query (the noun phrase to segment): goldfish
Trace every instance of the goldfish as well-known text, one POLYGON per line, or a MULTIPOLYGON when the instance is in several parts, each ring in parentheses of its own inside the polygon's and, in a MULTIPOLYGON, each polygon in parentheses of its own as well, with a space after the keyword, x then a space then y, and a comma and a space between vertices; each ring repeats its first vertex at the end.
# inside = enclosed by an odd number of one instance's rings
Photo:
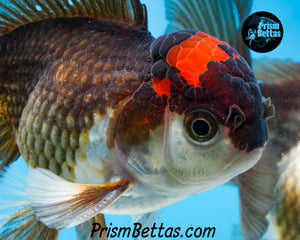
POLYGON ((60 230, 76 226, 78 237, 84 239, 89 237, 92 222, 98 221, 105 225, 103 214, 125 215, 142 214, 148 215, 162 208, 236 179, 241 192, 241 204, 244 215, 241 223, 247 238, 256 239, 263 234, 267 225, 266 217, 273 202, 273 192, 276 178, 260 170, 268 167, 269 161, 259 161, 268 140, 267 121, 275 114, 270 98, 263 97, 256 77, 245 59, 227 43, 201 31, 184 29, 155 38, 148 32, 146 7, 137 0, 108 0, 66 1, 62 3, 55 0, 29 1, 11 1, 10 7, 0 3, 0 77, 1 167, 4 181, 6 167, 21 155, 29 168, 25 190, 27 199, 19 212, 4 216, 5 220, 1 225, 0 235, 7 239, 57 239, 60 230))
MULTIPOLYGON (((299 214, 300 208, 299 204, 300 200, 299 188, 300 184, 299 171, 299 166, 300 113, 299 109, 300 89, 300 64, 290 60, 285 61, 281 60, 265 59, 259 60, 251 58, 249 51, 245 46, 241 37, 240 30, 246 18, 249 14, 252 5, 252 1, 226 1, 212 0, 208 6, 206 1, 188 1, 172 0, 165 3, 169 22, 166 32, 176 31, 182 28, 192 28, 216 36, 234 46, 247 61, 254 71, 256 78, 261 81, 260 88, 263 96, 270 97, 275 108, 275 117, 269 120, 268 125, 269 140, 267 145, 258 164, 262 162, 269 162, 268 167, 262 169, 266 175, 271 176, 278 181, 275 187, 275 198, 274 205, 266 218, 271 222, 261 239, 266 240, 295 240, 300 238, 300 230, 299 226, 300 220, 299 214), (235 17, 230 5, 234 6, 238 13, 238 21, 232 21, 235 17), (211 7, 212 11, 207 11, 207 6, 211 7)), ((241 219, 244 217, 243 208, 241 208, 241 219)), ((267 184, 261 180, 260 184, 267 184)))
POLYGON ((279 166, 280 176, 276 188, 276 204, 268 216, 271 223, 266 234, 265 239, 288 240, 295 240, 300 238, 300 231, 299 226, 300 218, 298 213, 300 209, 299 200, 300 202, 299 185, 300 181, 299 174, 299 160, 300 118, 299 104, 300 96, 300 64, 292 61, 282 61, 276 60, 274 61, 266 60, 262 63, 255 62, 256 73, 265 83, 260 87, 263 93, 271 97, 277 110, 276 118, 270 120, 269 128, 270 136, 269 143, 263 154, 262 159, 272 159, 279 166))

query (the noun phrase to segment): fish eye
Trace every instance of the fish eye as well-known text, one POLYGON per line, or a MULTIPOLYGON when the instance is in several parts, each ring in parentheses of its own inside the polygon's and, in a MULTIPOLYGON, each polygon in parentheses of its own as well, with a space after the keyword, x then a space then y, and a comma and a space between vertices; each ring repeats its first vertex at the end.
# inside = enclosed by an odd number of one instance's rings
POLYGON ((221 125, 213 114, 206 110, 196 110, 191 112, 185 117, 184 122, 184 126, 185 132, 188 138, 188 139, 197 144, 206 145, 210 144, 217 140, 221 130, 221 125))

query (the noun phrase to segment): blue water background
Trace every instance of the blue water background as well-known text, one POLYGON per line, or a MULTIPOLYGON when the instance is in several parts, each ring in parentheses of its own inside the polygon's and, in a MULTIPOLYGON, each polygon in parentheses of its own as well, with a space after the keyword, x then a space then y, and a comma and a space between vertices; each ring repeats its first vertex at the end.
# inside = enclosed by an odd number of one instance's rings
MULTIPOLYGON (((239 225, 239 202, 238 189, 234 186, 224 185, 199 195, 195 195, 183 201, 161 210, 156 221, 158 224, 163 223, 165 227, 178 227, 185 228, 192 227, 196 228, 215 227, 216 231, 214 238, 203 238, 205 239, 228 240, 236 240, 241 239, 237 229, 239 225)), ((267 0, 263 1, 255 0, 252 8, 251 13, 258 11, 268 11, 276 15, 283 24, 284 34, 282 42, 276 49, 269 53, 256 53, 251 50, 251 56, 256 59, 264 58, 285 60, 289 59, 300 62, 300 33, 299 29, 300 25, 300 1, 296 0, 286 1, 288 0, 267 0)), ((156 38, 164 33, 167 23, 165 19, 165 9, 163 0, 140 0, 147 5, 149 29, 156 38)), ((108 225, 123 227, 132 226, 130 218, 126 216, 106 216, 106 221, 108 225)), ((76 239, 74 228, 61 231, 59 239, 76 239)), ((14 165, 19 169, 26 174, 26 167, 21 157, 14 165)))

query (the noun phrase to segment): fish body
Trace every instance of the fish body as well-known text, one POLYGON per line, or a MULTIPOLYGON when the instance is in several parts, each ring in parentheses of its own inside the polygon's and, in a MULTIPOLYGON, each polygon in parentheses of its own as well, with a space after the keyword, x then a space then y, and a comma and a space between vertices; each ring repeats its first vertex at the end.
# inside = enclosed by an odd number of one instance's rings
POLYGON ((266 239, 297 239, 300 237, 299 224, 299 176, 299 160, 300 114, 299 108, 300 86, 300 64, 290 61, 266 61, 262 63, 255 62, 256 75, 265 82, 261 87, 262 92, 267 96, 271 96, 276 107, 276 118, 269 121, 269 143, 262 156, 262 160, 268 158, 273 160, 279 167, 280 175, 276 189, 276 195, 277 199, 276 204, 269 215, 271 225, 266 235, 266 239))
MULTIPOLYGON (((95 158, 103 159, 103 165, 109 157, 108 153, 112 148, 106 140, 106 135, 113 136, 113 129, 107 134, 109 120, 116 114, 115 110, 134 93, 141 83, 146 79, 151 67, 151 60, 147 50, 153 39, 150 34, 144 31, 135 31, 125 25, 102 20, 76 18, 52 19, 30 24, 3 37, 1 42, 3 49, 8 48, 7 52, 1 53, 8 56, 2 57, 3 65, 8 67, 3 69, 4 81, 12 81, 14 72, 23 71, 25 76, 22 80, 22 87, 25 93, 24 99, 30 99, 23 102, 23 109, 19 113, 20 123, 16 127, 18 145, 21 149, 22 155, 31 168, 40 167, 47 168, 68 180, 74 181, 81 174, 79 169, 75 171, 75 166, 91 161, 85 161, 87 153, 91 147, 87 144, 101 144, 96 148, 103 149, 102 152, 92 149, 90 154, 95 158), (19 42, 13 54, 9 48, 9 43, 23 37, 25 31, 29 37, 19 42), (28 63, 36 68, 24 67, 24 62, 28 63), (19 56, 20 52, 24 52, 23 56, 19 56), (28 89, 26 85, 33 85, 28 89), (35 43, 40 39, 39 44, 35 43), (12 63, 8 62, 13 59, 12 63)), ((84 181, 88 181, 87 175, 84 181)))
MULTIPOLYGON (((142 183, 127 192, 129 200, 123 201, 124 195, 115 204, 120 202, 121 206, 113 210, 109 207, 103 211, 113 214, 143 213, 146 209, 152 211, 187 197, 190 193, 203 191, 197 182, 203 182, 205 191, 218 184, 218 174, 213 163, 207 164, 207 154, 217 165, 219 171, 226 171, 231 162, 238 164, 253 164, 259 157, 261 150, 255 153, 252 161, 235 161, 235 156, 241 154, 243 149, 236 148, 227 140, 220 140, 220 144, 215 144, 202 158, 203 147, 192 146, 186 155, 182 155, 189 142, 181 140, 185 133, 180 130, 183 120, 185 109, 180 109, 180 114, 173 114, 174 110, 167 110, 167 99, 155 92, 157 87, 153 87, 156 82, 140 87, 141 83, 151 81, 151 65, 150 46, 154 40, 148 32, 133 30, 124 25, 108 21, 76 18, 72 19, 51 19, 33 23, 16 30, 2 39, 2 48, 7 50, 4 55, 11 53, 9 43, 28 35, 21 43, 16 42, 15 52, 26 51, 20 60, 18 54, 3 58, 8 81, 12 81, 14 73, 34 58, 32 65, 38 69, 26 68, 29 82, 22 81, 28 99, 21 113, 20 122, 15 134, 21 154, 31 168, 45 168, 70 181, 79 183, 102 184, 110 181, 113 177, 134 179, 142 183), (199 153, 198 158, 191 162, 184 169, 176 168, 180 162, 194 158, 199 153), (134 92, 138 98, 148 94, 148 99, 141 103, 133 98, 134 92), (137 203, 135 211, 131 191, 138 195, 141 190, 141 196, 135 196, 137 203), (171 162, 176 154, 181 154, 179 162, 171 162), (226 154, 226 165, 218 150, 223 147, 222 155, 226 154), (215 185, 207 183, 214 176, 215 185), (35 44, 37 38, 41 41, 41 46, 35 44), (174 124, 168 130, 166 124, 174 124), (31 89, 25 88, 29 84, 33 85, 31 89), (151 109, 142 109, 150 104, 151 109), (172 121, 167 118, 180 118, 172 121), (165 163, 164 154, 169 162, 165 163), (168 163, 170 169, 165 168, 168 163), (132 208, 128 207, 130 201, 132 208)), ((189 96, 196 99, 182 107, 183 104, 174 104, 172 108, 187 107, 208 111, 213 106, 219 107, 213 97, 211 101, 197 103, 197 97, 207 97, 199 91, 199 96, 189 96)), ((234 104, 229 103, 218 118, 225 123, 228 117, 229 107, 234 104)), ((227 137, 230 131, 228 127, 224 127, 219 134, 221 138, 227 137)), ((220 47, 220 56, 231 60, 220 47)), ((234 175, 243 170, 245 165, 240 169, 237 165, 234 175)), ((227 181, 233 176, 230 175, 221 181, 227 181)), ((258 147, 264 147, 265 138, 258 147)), ((260 108, 257 114, 263 114, 260 108)), ((258 88, 256 93, 259 97, 258 88)))
MULTIPOLYGON (((204 33, 191 30, 183 30, 154 39, 147 30, 143 6, 137 1, 124 1, 121 9, 118 1, 112 1, 112 9, 123 14, 124 19, 109 15, 94 17, 63 14, 50 19, 43 16, 37 21, 32 21, 14 29, 4 29, 0 40, 1 120, 3 126, 2 149, 3 154, 2 165, 6 165, 21 154, 30 168, 26 192, 32 210, 39 220, 50 228, 61 229, 81 224, 99 214, 138 214, 152 212, 184 199, 195 193, 200 193, 227 182, 254 166, 260 158, 268 137, 265 119, 272 115, 270 102, 263 98, 254 75, 244 59, 226 43, 204 33), (129 12, 135 12, 134 20, 126 19, 129 12)), ((72 4, 68 9, 78 8, 72 4)), ((3 226, 9 226, 10 220, 3 226)), ((91 6, 97 3, 90 1, 91 6)), ((52 4, 56 1, 46 1, 52 4)))

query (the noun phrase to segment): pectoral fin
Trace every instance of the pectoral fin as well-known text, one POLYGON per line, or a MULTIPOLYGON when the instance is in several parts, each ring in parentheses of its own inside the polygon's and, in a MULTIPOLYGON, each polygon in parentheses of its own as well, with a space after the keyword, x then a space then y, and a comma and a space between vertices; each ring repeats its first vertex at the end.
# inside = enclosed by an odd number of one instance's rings
POLYGON ((237 177, 237 182, 239 187, 240 195, 241 221, 241 225, 242 231, 246 238, 250 240, 257 240, 263 235, 266 230, 268 226, 268 221, 266 218, 268 213, 275 203, 275 187, 277 183, 279 175, 277 166, 276 162, 272 159, 263 156, 261 160, 252 168, 246 172, 242 174, 237 177))
POLYGON ((98 214, 103 209, 114 201, 131 186, 130 185, 129 181, 121 181, 114 183, 109 183, 101 185, 97 185, 77 184, 69 182, 56 175, 50 171, 45 169, 38 168, 36 169, 31 169, 28 175, 26 193, 32 209, 40 221, 46 224, 48 227, 58 229, 63 229, 75 226, 88 220, 98 214))

